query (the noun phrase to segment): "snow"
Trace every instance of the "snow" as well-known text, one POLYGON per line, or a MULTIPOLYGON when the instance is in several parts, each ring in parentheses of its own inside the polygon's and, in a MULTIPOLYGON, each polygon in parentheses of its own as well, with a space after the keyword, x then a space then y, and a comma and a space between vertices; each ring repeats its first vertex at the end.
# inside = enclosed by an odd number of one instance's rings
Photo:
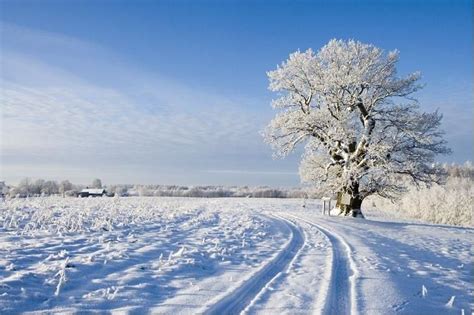
POLYGON ((103 312, 199 313, 292 314, 298 313, 409 314, 471 314, 473 307, 472 241, 474 229, 394 220, 368 214, 368 220, 325 216, 320 215, 322 202, 314 200, 304 202, 298 199, 271 199, 227 198, 213 199, 136 197, 120 198, 70 198, 49 197, 5 200, 0 205, 0 313, 38 312, 103 312))

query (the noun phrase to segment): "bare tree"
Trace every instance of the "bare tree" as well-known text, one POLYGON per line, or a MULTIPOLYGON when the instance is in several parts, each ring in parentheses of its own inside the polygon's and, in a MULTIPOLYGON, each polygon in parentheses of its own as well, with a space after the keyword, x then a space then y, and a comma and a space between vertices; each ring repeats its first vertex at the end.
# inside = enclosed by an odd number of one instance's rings
POLYGON ((303 181, 326 187, 339 194, 337 205, 343 215, 362 216, 360 209, 363 199, 370 195, 377 194, 383 197, 395 198, 406 189, 400 177, 409 177, 415 184, 428 184, 442 180, 443 170, 433 164, 435 155, 450 153, 439 129, 442 115, 437 112, 429 113, 420 112, 417 101, 412 95, 422 87, 419 83, 420 73, 414 73, 404 77, 397 76, 396 66, 400 55, 397 51, 387 53, 372 45, 354 41, 332 40, 316 54, 310 49, 305 52, 295 52, 275 70, 268 73, 270 90, 280 93, 271 105, 280 111, 265 130, 265 138, 276 150, 277 155, 284 156, 293 151, 298 144, 305 143, 305 151, 300 168, 300 174, 303 181))

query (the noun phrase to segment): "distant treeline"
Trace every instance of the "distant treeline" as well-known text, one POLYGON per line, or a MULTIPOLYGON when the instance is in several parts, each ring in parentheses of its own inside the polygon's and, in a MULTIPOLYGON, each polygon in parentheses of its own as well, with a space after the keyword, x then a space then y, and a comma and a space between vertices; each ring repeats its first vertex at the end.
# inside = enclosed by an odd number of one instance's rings
POLYGON ((303 198, 309 196, 306 190, 302 188, 289 189, 281 188, 273 188, 265 186, 254 187, 242 186, 233 186, 229 187, 223 186, 186 186, 164 185, 136 185, 125 190, 124 187, 119 185, 120 186, 111 186, 119 195, 128 194, 126 195, 147 196, 160 196, 183 197, 203 197, 207 198, 226 197, 242 197, 265 198, 303 198))
POLYGON ((265 186, 252 187, 246 186, 190 186, 168 185, 131 185, 127 184, 121 185, 102 185, 99 180, 95 180, 92 185, 77 185, 73 184, 67 180, 59 182, 40 179, 34 180, 28 179, 24 179, 16 186, 11 186, 3 185, 1 192, 5 197, 14 198, 36 197, 43 196, 60 195, 70 197, 77 197, 82 189, 89 188, 102 188, 106 190, 108 196, 119 196, 123 197, 132 196, 153 196, 176 197, 202 197, 206 198, 227 197, 277 198, 304 198, 308 196, 308 190, 303 188, 273 188, 265 186))
MULTIPOLYGON (((226 197, 278 198, 320 198, 324 196, 331 196, 331 192, 323 191, 315 187, 283 188, 274 188, 266 186, 248 187, 250 186, 190 186, 168 185, 102 185, 101 179, 96 179, 89 185, 80 185, 74 184, 67 180, 59 181, 61 182, 40 179, 32 180, 26 177, 16 186, 9 186, 0 181, 0 191, 3 196, 11 198, 38 196, 60 195, 64 196, 77 197, 79 192, 85 188, 104 188, 109 196, 158 196, 181 197, 203 197, 207 198, 226 197)), ((461 165, 455 164, 445 164, 443 165, 449 178, 463 178, 471 181, 474 180, 474 167, 471 162, 467 162, 461 165)))

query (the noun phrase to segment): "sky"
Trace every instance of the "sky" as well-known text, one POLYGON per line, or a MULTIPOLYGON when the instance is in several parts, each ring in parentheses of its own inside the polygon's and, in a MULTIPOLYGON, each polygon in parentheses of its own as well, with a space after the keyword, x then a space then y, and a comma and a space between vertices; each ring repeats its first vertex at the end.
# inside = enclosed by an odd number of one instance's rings
POLYGON ((63 0, 23 1, 0 0, 0 179, 13 184, 26 177, 63 180, 86 184, 99 177, 106 184, 128 183, 202 185, 250 185, 299 186, 298 163, 302 150, 297 151, 284 159, 273 159, 271 148, 263 142, 261 132, 276 113, 270 105, 273 94, 269 91, 266 72, 274 69, 296 50, 319 49, 331 39, 354 39, 375 45, 387 51, 398 49, 400 53, 399 75, 421 70, 424 88, 416 94, 424 111, 438 110, 444 115, 443 125, 452 155, 440 157, 439 161, 461 163, 473 157, 472 1, 177 1, 63 0))

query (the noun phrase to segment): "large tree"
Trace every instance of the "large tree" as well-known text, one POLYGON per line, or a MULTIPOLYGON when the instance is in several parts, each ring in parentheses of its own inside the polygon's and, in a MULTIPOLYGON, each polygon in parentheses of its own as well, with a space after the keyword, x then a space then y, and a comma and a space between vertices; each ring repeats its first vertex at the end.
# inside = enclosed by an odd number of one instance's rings
POLYGON ((280 111, 265 130, 265 138, 276 150, 277 155, 284 156, 293 151, 299 143, 306 144, 300 168, 300 173, 302 180, 338 193, 337 207, 343 215, 361 216, 361 203, 368 195, 377 194, 383 197, 395 198, 405 189, 403 177, 408 178, 416 184, 427 184, 442 181, 442 170, 434 164, 434 155, 450 153, 439 129, 442 116, 436 111, 432 113, 421 112, 413 93, 421 88, 419 72, 403 77, 398 77, 396 66, 399 59, 398 51, 385 52, 375 46, 355 41, 332 40, 315 54, 311 49, 304 52, 295 52, 275 70, 268 72, 270 90, 278 92, 278 98, 273 100, 272 106, 280 111))

